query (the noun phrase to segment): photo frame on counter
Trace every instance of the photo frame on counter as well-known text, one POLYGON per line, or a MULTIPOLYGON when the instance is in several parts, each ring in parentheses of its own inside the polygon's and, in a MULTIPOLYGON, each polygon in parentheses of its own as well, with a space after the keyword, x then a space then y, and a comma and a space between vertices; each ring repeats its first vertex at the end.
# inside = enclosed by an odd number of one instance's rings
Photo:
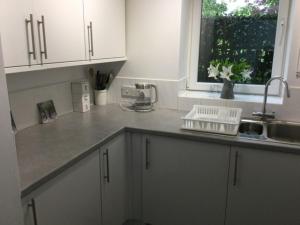
POLYGON ((39 111, 40 117, 40 121, 42 124, 46 124, 52 122, 56 119, 57 119, 57 114, 53 100, 49 100, 49 101, 42 102, 37 104, 37 106, 39 111))

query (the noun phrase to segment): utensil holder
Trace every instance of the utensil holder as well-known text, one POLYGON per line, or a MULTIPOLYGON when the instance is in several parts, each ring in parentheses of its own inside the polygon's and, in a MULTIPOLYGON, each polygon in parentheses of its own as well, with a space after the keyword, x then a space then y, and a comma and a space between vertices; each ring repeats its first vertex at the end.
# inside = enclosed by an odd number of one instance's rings
POLYGON ((95 105, 102 106, 107 105, 107 90, 96 90, 94 91, 95 99, 95 105))

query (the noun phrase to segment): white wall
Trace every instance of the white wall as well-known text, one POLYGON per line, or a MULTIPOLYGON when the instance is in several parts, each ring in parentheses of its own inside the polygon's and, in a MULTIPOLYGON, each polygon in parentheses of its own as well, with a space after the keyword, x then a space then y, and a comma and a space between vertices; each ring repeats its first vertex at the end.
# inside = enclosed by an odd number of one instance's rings
POLYGON ((133 85, 138 82, 145 82, 157 84, 159 92, 159 98, 158 107, 168 108, 173 109, 177 109, 177 93, 181 86, 184 85, 184 80, 187 74, 188 38, 188 29, 190 0, 126 0, 126 27, 127 31, 126 36, 128 61, 125 64, 116 78, 109 93, 109 102, 119 103, 121 97, 120 90, 122 85, 133 85))
POLYGON ((41 71, 28 72, 24 73, 12 74, 7 75, 8 88, 10 104, 17 127, 19 130, 38 124, 40 120, 37 107, 37 103, 53 99, 58 115, 62 115, 73 111, 71 91, 71 81, 85 79, 87 78, 87 67, 74 67, 72 68, 64 68, 41 71))
POLYGON ((23 225, 22 219, 21 202, 20 191, 19 178, 17 166, 17 160, 16 149, 14 141, 14 137, 11 126, 10 122, 9 107, 8 97, 7 92, 6 79, 3 68, 1 46, 0 47, 0 144, 1 142, 0 149, 0 225, 23 225))
MULTIPOLYGON (((62 115, 68 113, 73 112, 71 89, 71 82, 77 80, 88 79, 92 79, 88 72, 88 66, 79 66, 77 67, 73 67, 36 71, 23 73, 11 74, 7 75, 9 98, 11 107, 18 130, 21 130, 39 123, 40 119, 37 107, 37 103, 53 99, 58 115, 62 115)), ((120 70, 124 63, 122 62, 115 62, 113 63, 108 63, 95 65, 91 66, 95 72, 98 70, 103 73, 113 72, 113 74, 117 74, 120 70)), ((91 86, 91 103, 93 103, 93 89, 91 86)))
POLYGON ((120 72, 119 76, 126 77, 161 79, 167 79, 176 80, 180 77, 179 70, 180 46, 180 39, 182 0, 126 0, 126 26, 127 52, 128 60, 120 72))
MULTIPOLYGON (((132 85, 137 82, 149 82, 158 85, 159 91, 159 100, 158 107, 185 110, 190 110, 193 104, 222 104, 235 106, 244 108, 245 116, 250 116, 253 111, 260 111, 262 103, 258 102, 223 101, 219 100, 209 100, 197 98, 178 98, 178 91, 186 88, 185 79, 188 73, 188 67, 189 25, 189 12, 191 1, 189 0, 176 1, 168 0, 156 0, 152 1, 142 0, 126 0, 127 28, 127 49, 129 61, 124 66, 109 92, 110 102, 120 102, 120 89, 122 85, 132 85), (173 36, 168 35, 172 32, 173 36)), ((298 101, 300 97, 300 79, 296 79, 297 63, 300 46, 300 29, 298 20, 300 13, 300 1, 293 0, 291 8, 292 10, 289 37, 289 45, 287 51, 287 61, 285 74, 290 84, 292 96, 289 100, 285 98, 282 105, 271 105, 268 109, 276 112, 278 119, 300 121, 300 109, 298 101)))

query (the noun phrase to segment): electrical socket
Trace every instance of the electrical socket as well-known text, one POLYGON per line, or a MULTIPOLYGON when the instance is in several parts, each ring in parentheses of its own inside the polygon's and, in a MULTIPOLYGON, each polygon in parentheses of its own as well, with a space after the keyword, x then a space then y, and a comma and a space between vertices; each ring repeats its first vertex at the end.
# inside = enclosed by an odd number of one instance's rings
POLYGON ((123 85, 125 86, 122 86, 121 90, 121 94, 122 98, 137 98, 138 96, 138 92, 136 88, 134 87, 136 86, 123 85))

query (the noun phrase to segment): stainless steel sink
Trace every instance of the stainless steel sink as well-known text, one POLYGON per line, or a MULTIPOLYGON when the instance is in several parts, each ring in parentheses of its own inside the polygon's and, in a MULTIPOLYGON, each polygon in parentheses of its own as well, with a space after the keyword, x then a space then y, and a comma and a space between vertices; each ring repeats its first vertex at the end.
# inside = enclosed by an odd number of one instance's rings
POLYGON ((264 132, 264 123, 260 121, 248 120, 242 120, 239 129, 239 133, 241 137, 244 137, 258 139, 265 139, 264 132))
POLYGON ((239 133, 240 137, 244 137, 247 138, 264 140, 276 142, 281 142, 293 144, 300 144, 300 123, 296 123, 281 121, 258 121, 250 119, 245 119, 241 121, 239 129, 239 133))
POLYGON ((288 122, 276 121, 278 122, 273 122, 267 123, 267 137, 271 139, 281 141, 283 142, 300 143, 300 124, 296 123, 292 123, 288 122))

